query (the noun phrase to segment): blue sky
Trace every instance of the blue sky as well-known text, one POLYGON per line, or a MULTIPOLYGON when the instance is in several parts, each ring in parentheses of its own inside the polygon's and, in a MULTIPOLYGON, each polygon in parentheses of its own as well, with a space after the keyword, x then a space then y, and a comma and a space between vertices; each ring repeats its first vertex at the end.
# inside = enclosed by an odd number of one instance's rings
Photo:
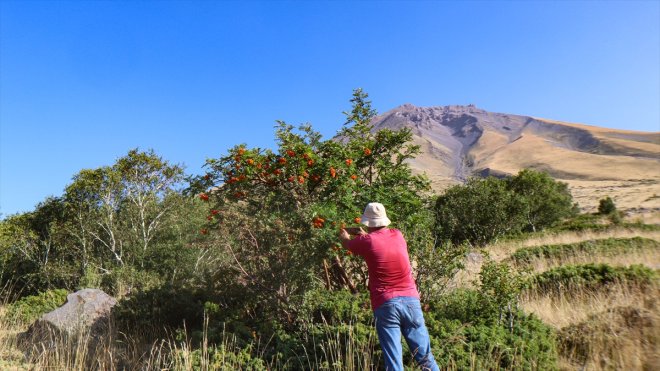
POLYGON ((4 215, 30 210, 48 195, 58 196, 79 170, 109 165, 133 148, 152 149, 172 163, 185 164, 188 173, 199 173, 206 158, 219 156, 236 143, 271 148, 274 120, 281 119, 293 124, 309 122, 326 137, 340 129, 352 90, 360 86, 369 93, 375 108, 381 113, 405 103, 426 106, 471 103, 490 111, 529 115, 607 127, 660 132, 660 1, 528 1, 354 1, 241 1, 4 1, 0 2, 0 212, 4 215))

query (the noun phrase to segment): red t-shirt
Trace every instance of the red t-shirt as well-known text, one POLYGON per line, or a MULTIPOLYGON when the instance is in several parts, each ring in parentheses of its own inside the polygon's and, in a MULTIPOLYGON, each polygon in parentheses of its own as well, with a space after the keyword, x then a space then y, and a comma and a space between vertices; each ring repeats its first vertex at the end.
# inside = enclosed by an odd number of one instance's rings
POLYGON ((365 235, 360 235, 348 242, 348 249, 355 254, 363 257, 367 263, 369 275, 369 288, 372 307, 374 311, 386 301, 399 296, 407 296, 420 298, 413 277, 407 249, 407 244, 400 231, 396 229, 383 228, 365 235))

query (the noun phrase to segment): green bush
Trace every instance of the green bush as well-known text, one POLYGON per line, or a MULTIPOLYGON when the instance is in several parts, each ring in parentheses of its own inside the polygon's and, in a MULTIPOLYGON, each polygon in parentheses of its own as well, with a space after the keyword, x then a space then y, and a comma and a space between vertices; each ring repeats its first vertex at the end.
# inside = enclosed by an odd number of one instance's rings
POLYGON ((518 250, 511 255, 510 259, 518 265, 524 265, 528 264, 535 259, 555 259, 568 257, 583 253, 603 255, 617 255, 635 251, 656 249, 660 249, 660 242, 652 239, 637 237, 632 238, 612 238, 597 240, 590 240, 572 244, 546 245, 524 248, 518 250))
POLYGON ((615 203, 609 196, 605 198, 600 200, 599 203, 598 210, 599 214, 604 215, 608 215, 614 213, 617 209, 615 203))
POLYGON ((11 320, 19 321, 25 323, 31 323, 43 315, 63 305, 66 301, 67 295, 67 291, 63 289, 56 289, 43 292, 33 296, 26 296, 13 303, 8 306, 7 317, 11 320))
POLYGON ((555 343, 555 334, 552 328, 544 324, 537 318, 519 311, 515 313, 516 320, 512 329, 506 324, 498 325, 498 313, 484 305, 486 298, 476 291, 470 290, 458 290, 431 304, 431 310, 425 314, 426 324, 432 339, 433 353, 439 365, 461 369, 528 369, 557 370, 557 351, 555 343))
MULTIPOLYGON (((204 354, 201 349, 197 349, 188 354, 191 358, 190 363, 195 370, 200 370, 205 368, 211 370, 244 370, 248 371, 257 370, 264 370, 268 369, 265 361, 253 353, 255 353, 252 345, 244 347, 237 347, 228 342, 224 342, 217 346, 213 346, 208 349, 208 354, 204 354)), ((187 362, 180 360, 181 367, 187 362)), ((179 357, 183 357, 182 353, 179 357)))
POLYGON ((571 196, 566 184, 554 180, 548 174, 527 169, 508 179, 499 179, 491 177, 484 179, 472 178, 464 185, 457 185, 448 189, 445 193, 437 198, 435 206, 436 220, 435 232, 439 239, 460 243, 467 241, 475 245, 483 245, 506 235, 515 234, 522 232, 533 232, 553 226, 565 218, 574 215, 575 211, 571 196))
POLYGON ((557 267, 537 275, 531 280, 531 287, 536 290, 543 292, 554 292, 569 289, 598 289, 616 283, 623 283, 645 287, 650 285, 657 281, 657 272, 649 268, 642 265, 634 265, 627 267, 615 267, 605 264, 586 264, 584 265, 566 265, 557 267))
POLYGON ((121 327, 128 329, 143 328, 152 328, 154 324, 161 329, 165 328, 174 329, 185 326, 193 329, 202 327, 204 315, 204 304, 208 298, 201 290, 166 285, 161 287, 141 292, 125 298, 118 303, 114 310, 114 315, 121 327))
POLYGON ((514 233, 519 231, 523 222, 520 211, 522 207, 520 200, 515 197, 514 193, 507 189, 505 181, 491 177, 484 179, 471 178, 465 185, 457 185, 450 188, 442 195, 437 198, 435 206, 436 218, 435 232, 440 240, 448 240, 456 244, 461 244, 467 241, 474 245, 483 245, 508 233, 514 233))
POLYGON ((306 294, 304 303, 299 313, 299 319, 302 328, 310 324, 339 324, 353 322, 358 322, 369 324, 372 320, 372 313, 368 293, 364 292, 357 295, 353 295, 347 290, 328 291, 324 289, 320 289, 310 291, 306 294))

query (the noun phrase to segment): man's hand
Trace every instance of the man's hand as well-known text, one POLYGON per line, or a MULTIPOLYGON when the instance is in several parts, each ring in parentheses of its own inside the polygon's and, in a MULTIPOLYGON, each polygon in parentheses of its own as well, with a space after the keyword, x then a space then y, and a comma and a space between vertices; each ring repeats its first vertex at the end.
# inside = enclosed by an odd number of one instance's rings
POLYGON ((342 242, 350 240, 350 234, 343 228, 341 228, 339 233, 339 237, 342 242))

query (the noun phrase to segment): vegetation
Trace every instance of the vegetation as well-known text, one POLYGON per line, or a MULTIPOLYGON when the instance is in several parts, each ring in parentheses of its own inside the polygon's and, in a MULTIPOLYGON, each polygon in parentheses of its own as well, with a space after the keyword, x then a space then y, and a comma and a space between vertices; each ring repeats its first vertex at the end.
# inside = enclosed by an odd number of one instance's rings
POLYGON ((464 185, 453 186, 437 199, 435 204, 436 230, 438 238, 456 243, 468 242, 474 245, 483 245, 504 236, 524 232, 541 230, 554 225, 575 213, 571 197, 566 184, 556 181, 547 174, 527 169, 508 179, 501 179, 490 177, 485 179, 473 178, 464 185))
POLYGON ((614 267, 604 264, 586 264, 584 265, 569 265, 561 266, 539 274, 534 277, 531 282, 534 289, 542 291, 561 291, 574 289, 578 288, 583 289, 598 289, 611 284, 622 283, 643 287, 653 285, 657 280, 657 275, 656 271, 641 265, 633 265, 629 267, 614 267))
MULTIPOLYGON (((584 241, 573 245, 556 244, 521 249, 504 261, 485 260, 471 289, 451 286, 470 249, 504 238, 528 238, 541 230, 597 229, 604 225, 597 215, 577 216, 567 186, 542 173, 527 169, 508 179, 473 179, 434 198, 425 177, 414 175, 407 163, 419 152, 410 131, 374 130, 370 123, 375 113, 364 91, 355 90, 344 126, 333 139, 325 140, 307 124, 298 128, 279 121, 276 127, 276 149, 264 149, 238 144, 221 157, 207 160, 204 174, 186 176, 182 167, 164 160, 152 151, 132 150, 109 166, 79 171, 61 196, 46 199, 31 212, 10 216, 0 222, 0 287, 5 287, 0 313, 0 368, 33 369, 288 369, 353 370, 378 369, 382 362, 368 297, 366 264, 338 247, 337 232, 344 225, 357 224, 365 203, 376 200, 384 204, 393 223, 406 237, 414 274, 422 299, 435 357, 445 369, 558 369, 559 359, 592 360, 594 351, 584 351, 578 336, 530 313, 530 293, 555 297, 560 288, 585 293, 606 289, 638 290, 636 298, 649 296, 657 281, 656 272, 640 266, 570 265, 531 275, 516 270, 534 259, 549 259, 579 253, 617 253, 633 250, 657 250, 658 241, 640 238, 584 241), (82 341, 60 338, 51 348, 39 348, 26 358, 16 350, 16 334, 43 313, 62 304, 68 292, 87 287, 98 287, 120 299, 114 310, 114 331, 100 342, 92 342, 82 333, 82 341)), ((635 225, 655 232, 659 227, 635 225)))
POLYGON ((615 203, 609 196, 605 198, 600 200, 599 203, 598 210, 599 214, 606 215, 612 214, 612 213, 616 212, 617 209, 615 203))
POLYGON ((632 238, 611 238, 599 240, 589 240, 577 243, 570 244, 546 245, 524 248, 519 249, 512 254, 510 258, 512 262, 519 266, 529 265, 533 260, 540 259, 559 259, 582 254, 602 254, 614 255, 623 254, 635 251, 660 249, 660 242, 649 238, 634 237, 632 238))
POLYGON ((24 297, 8 305, 6 315, 9 320, 16 321, 22 323, 31 323, 42 315, 51 311, 63 305, 66 301, 67 291, 62 289, 56 289, 52 290, 46 291, 37 295, 24 297))
POLYGON ((592 315, 585 321, 568 326, 558 333, 558 345, 561 352, 566 355, 569 364, 574 367, 581 367, 585 368, 589 365, 603 369, 653 369, 656 365, 657 350, 660 343, 660 339, 657 335, 658 315, 652 311, 632 306, 610 308, 603 312, 592 315))

